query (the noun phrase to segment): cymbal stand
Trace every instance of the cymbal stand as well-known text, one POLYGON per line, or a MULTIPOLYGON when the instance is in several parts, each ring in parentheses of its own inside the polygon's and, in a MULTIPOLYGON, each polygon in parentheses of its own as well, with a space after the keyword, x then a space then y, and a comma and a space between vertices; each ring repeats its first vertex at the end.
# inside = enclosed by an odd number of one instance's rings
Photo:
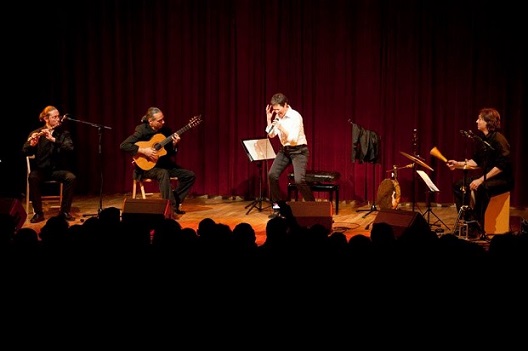
MULTIPOLYGON (((412 209, 413 213, 415 211, 416 201, 416 178, 415 173, 416 167, 416 163, 413 162, 413 165, 412 170, 413 168, 412 177, 412 209)), ((417 128, 414 128, 413 131, 412 143, 413 155, 419 159, 418 152, 418 135, 417 128)))

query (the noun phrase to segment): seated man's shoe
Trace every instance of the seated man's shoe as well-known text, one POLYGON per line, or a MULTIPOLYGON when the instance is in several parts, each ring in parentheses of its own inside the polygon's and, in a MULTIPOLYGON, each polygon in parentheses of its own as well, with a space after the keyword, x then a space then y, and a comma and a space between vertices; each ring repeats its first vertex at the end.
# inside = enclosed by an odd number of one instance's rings
POLYGON ((68 221, 73 221, 75 220, 75 216, 74 218, 69 212, 61 212, 60 215, 61 216, 68 221))
POLYGON ((45 220, 44 214, 42 213, 35 213, 33 217, 30 220, 31 223, 36 223, 41 222, 45 220))
POLYGON ((181 208, 181 206, 178 206, 174 211, 176 214, 181 215, 185 214, 186 212, 187 211, 183 211, 181 208))
MULTIPOLYGON (((186 213, 186 211, 183 211, 182 208, 182 203, 178 200, 177 196, 176 199, 176 206, 174 208, 174 212, 179 215, 182 215, 186 213)), ((174 195, 176 196, 176 194, 174 195)))

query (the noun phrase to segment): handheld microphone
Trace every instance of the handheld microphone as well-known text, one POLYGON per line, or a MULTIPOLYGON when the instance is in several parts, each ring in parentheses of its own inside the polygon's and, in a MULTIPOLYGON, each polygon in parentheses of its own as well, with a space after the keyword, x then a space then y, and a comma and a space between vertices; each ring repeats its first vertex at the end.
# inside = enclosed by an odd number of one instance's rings
POLYGON ((277 116, 276 116, 272 124, 271 124, 267 127, 265 131, 266 131, 267 134, 270 134, 274 129, 276 124, 279 122, 280 118, 277 116))

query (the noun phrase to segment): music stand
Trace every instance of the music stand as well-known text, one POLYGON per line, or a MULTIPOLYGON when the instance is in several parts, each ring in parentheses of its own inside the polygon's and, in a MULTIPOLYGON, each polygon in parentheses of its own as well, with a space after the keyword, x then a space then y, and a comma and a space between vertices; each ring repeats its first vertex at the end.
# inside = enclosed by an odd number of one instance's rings
POLYGON ((436 226, 440 227, 440 223, 439 225, 438 222, 442 223, 449 231, 450 229, 433 211, 431 205, 431 193, 435 193, 440 191, 436 185, 432 181, 428 175, 422 170, 416 170, 416 172, 426 184, 428 188, 426 196, 427 209, 422 215, 424 218, 427 213, 427 222, 429 226, 436 226), (430 222, 430 214, 434 215, 437 220, 432 225, 430 222))
POLYGON ((264 198, 262 194, 262 162, 269 159, 273 159, 277 156, 270 142, 269 138, 259 138, 243 139, 242 144, 251 162, 256 162, 257 164, 259 176, 258 175, 259 187, 259 194, 257 198, 251 203, 244 208, 249 208, 245 215, 250 213, 253 208, 257 208, 259 212, 266 208, 272 206, 263 207, 262 202, 265 201, 269 201, 269 199, 264 198))

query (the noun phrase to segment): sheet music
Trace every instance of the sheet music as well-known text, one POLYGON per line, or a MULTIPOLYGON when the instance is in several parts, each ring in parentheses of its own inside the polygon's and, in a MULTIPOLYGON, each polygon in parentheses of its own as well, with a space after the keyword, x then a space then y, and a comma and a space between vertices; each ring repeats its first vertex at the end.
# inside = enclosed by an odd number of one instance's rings
POLYGON ((424 181, 430 190, 430 191, 434 192, 438 192, 440 191, 432 181, 428 175, 422 170, 416 170, 416 171, 424 181))
POLYGON ((270 142, 269 138, 265 138, 263 139, 252 139, 242 140, 243 145, 245 148, 251 161, 256 161, 269 159, 273 159, 277 156, 270 142))

